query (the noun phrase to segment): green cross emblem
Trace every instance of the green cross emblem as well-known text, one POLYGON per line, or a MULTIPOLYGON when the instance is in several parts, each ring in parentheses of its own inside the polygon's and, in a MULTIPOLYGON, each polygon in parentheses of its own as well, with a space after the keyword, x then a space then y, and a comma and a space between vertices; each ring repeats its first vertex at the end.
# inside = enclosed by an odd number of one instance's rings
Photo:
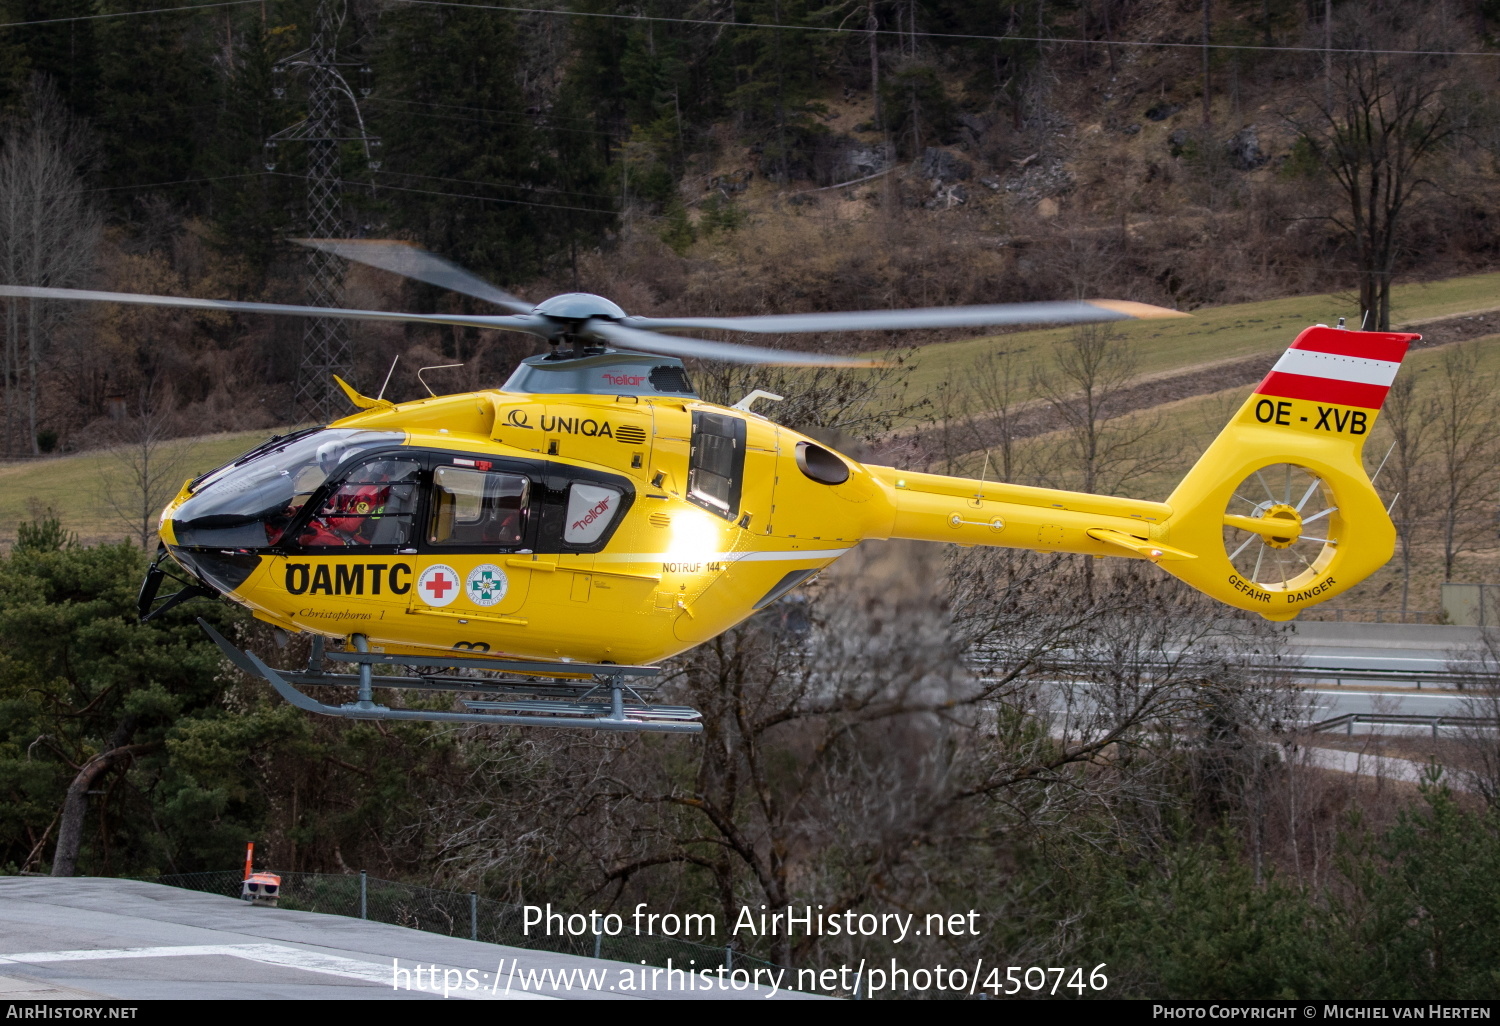
POLYGON ((476 598, 483 600, 491 600, 502 585, 493 571, 483 571, 470 578, 470 588, 476 598))

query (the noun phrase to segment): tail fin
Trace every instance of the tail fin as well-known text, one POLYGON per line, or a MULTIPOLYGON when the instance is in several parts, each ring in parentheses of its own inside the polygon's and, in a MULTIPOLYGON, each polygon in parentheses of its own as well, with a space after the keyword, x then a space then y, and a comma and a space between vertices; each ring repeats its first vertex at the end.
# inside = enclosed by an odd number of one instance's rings
POLYGON ((1303 331, 1167 500, 1171 511, 1162 538, 1199 558, 1161 563, 1162 568, 1216 599, 1274 620, 1291 620, 1303 609, 1342 593, 1384 565, 1394 553, 1395 529, 1362 464, 1362 450, 1410 342, 1421 338, 1417 334, 1349 331, 1319 325, 1303 331))

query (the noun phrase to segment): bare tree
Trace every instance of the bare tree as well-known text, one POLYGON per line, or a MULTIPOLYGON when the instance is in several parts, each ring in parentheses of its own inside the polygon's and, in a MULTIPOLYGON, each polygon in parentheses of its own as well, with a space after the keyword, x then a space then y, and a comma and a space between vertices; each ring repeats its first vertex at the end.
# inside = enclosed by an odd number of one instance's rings
POLYGON ((1288 116, 1315 160, 1332 176, 1342 194, 1343 210, 1327 216, 1348 239, 1355 251, 1363 325, 1372 330, 1390 331, 1390 285, 1402 239, 1403 214, 1416 191, 1429 183, 1425 171, 1451 135, 1452 123, 1443 96, 1442 68, 1437 58, 1377 51, 1436 49, 1397 30, 1397 24, 1412 20, 1405 4, 1345 5, 1335 47, 1325 49, 1330 86, 1322 91, 1306 90, 1303 100, 1314 112, 1288 116))
POLYGON ((930 407, 928 417, 933 426, 928 433, 936 454, 941 456, 943 473, 952 475, 964 456, 975 447, 972 426, 974 414, 969 408, 971 397, 953 381, 943 381, 938 384, 929 397, 930 407))
POLYGON ((1136 375, 1138 363, 1132 348, 1122 337, 1097 324, 1076 327, 1068 340, 1056 348, 1051 367, 1036 373, 1035 390, 1051 406, 1063 425, 1060 450, 1046 475, 1052 485, 1090 492, 1113 492, 1163 464, 1167 457, 1158 441, 1160 422, 1150 415, 1128 418, 1119 417, 1122 395, 1136 375))
POLYGON ((1485 630, 1476 644, 1452 653, 1449 670, 1465 675, 1461 685, 1471 694, 1464 702, 1464 713, 1468 721, 1457 725, 1457 738, 1463 764, 1458 770, 1468 790, 1480 796, 1493 808, 1500 807, 1500 632, 1485 630))
MULTIPOLYGON (((680 659, 674 689, 705 713, 701 738, 494 737, 485 766, 422 820, 445 859, 511 885, 512 894, 572 895, 608 906, 686 895, 718 908, 725 932, 743 907, 819 904, 831 914, 881 901, 908 909, 929 903, 953 871, 932 875, 933 864, 1042 830, 1085 830, 1086 812, 1141 816, 1175 802, 1166 774, 1185 743, 1218 744, 1198 721, 1207 695, 1255 720, 1235 624, 1215 623, 1177 583, 1126 566, 1097 602, 1081 592, 1081 574, 1054 557, 999 550, 964 550, 950 554, 899 542, 862 550, 804 601, 786 601, 680 659)), ((826 939, 750 937, 741 932, 729 941, 785 964, 803 964, 826 939)))
POLYGON ((968 384, 974 399, 975 412, 968 417, 968 426, 976 449, 982 449, 992 458, 1000 480, 1011 482, 1018 481, 1021 471, 1018 445, 1018 415, 1022 401, 1022 383, 1015 350, 1007 347, 991 351, 982 356, 973 368, 968 384))
POLYGON ((737 402, 757 388, 784 397, 780 402, 761 401, 755 411, 795 429, 833 430, 858 439, 878 438, 926 404, 926 399, 908 397, 906 362, 912 354, 908 351, 878 369, 853 371, 826 367, 812 369, 753 366, 738 364, 709 364, 694 377, 700 393, 706 400, 727 405, 737 402))
POLYGON ((1212 34, 1212 0, 1202 0, 1202 51, 1201 55, 1202 71, 1202 123, 1205 129, 1211 125, 1212 118, 1211 103, 1211 51, 1210 46, 1212 34))
MULTIPOLYGON (((101 215, 84 191, 81 174, 91 155, 84 129, 69 112, 49 80, 38 76, 33 82, 24 113, 3 125, 4 146, 0 151, 0 280, 15 284, 67 287, 79 284, 92 270, 102 229, 101 215)), ((47 300, 7 300, 3 362, 6 415, 4 447, 39 453, 38 426, 39 385, 52 337, 63 316, 61 305, 47 300), (24 428, 26 445, 16 446, 16 433, 24 428)))
POLYGON ((1379 422, 1391 438, 1391 446, 1377 472, 1387 494, 1391 496, 1389 504, 1400 544, 1402 575, 1401 609, 1403 622, 1408 612, 1415 529, 1420 525, 1420 515, 1424 508, 1423 497, 1418 494, 1424 485, 1435 407, 1430 397, 1418 397, 1415 375, 1409 373, 1398 377, 1388 393, 1379 422))
POLYGON ((79 769, 67 792, 61 814, 57 845, 54 853, 51 876, 67 877, 75 874, 83 836, 84 821, 90 789, 101 776, 141 754, 161 747, 161 741, 141 744, 128 744, 129 730, 124 730, 113 738, 108 748, 87 760, 79 769))
POLYGON ((168 389, 148 386, 141 390, 135 414, 120 423, 116 434, 120 444, 101 469, 101 493, 104 505, 117 521, 128 527, 143 550, 148 549, 155 532, 160 511, 178 491, 191 454, 191 445, 186 442, 171 442, 176 434, 175 404, 168 389))
MULTIPOLYGON (((1057 561, 1013 552, 957 555, 946 575, 933 572, 934 554, 884 545, 803 608, 785 606, 689 655, 683 686, 705 712, 706 730, 690 779, 659 764, 620 781, 619 795, 641 809, 637 823, 653 822, 655 837, 609 866, 612 887, 665 864, 690 864, 712 875, 726 914, 751 901, 773 907, 804 901, 814 891, 827 910, 842 911, 920 884, 904 880, 918 855, 970 822, 1059 823, 1089 805, 1159 801, 1139 750, 1156 744, 1160 725, 1190 708, 1193 690, 1211 679, 1197 655, 1185 655, 1202 629, 1181 630, 1185 620, 1122 613, 1120 601, 1091 602, 1080 591, 1079 574, 1060 573, 1057 561), (944 610, 944 593, 958 605, 944 610)), ((806 958, 816 941, 777 938, 768 953, 777 960, 806 958)))
POLYGON ((1495 465, 1496 445, 1495 435, 1497 390, 1495 376, 1480 372, 1478 349, 1470 344, 1455 344, 1445 351, 1432 381, 1432 448, 1436 498, 1441 522, 1445 580, 1451 580, 1457 556, 1493 531, 1493 519, 1485 515, 1492 508, 1495 488, 1500 476, 1495 465))

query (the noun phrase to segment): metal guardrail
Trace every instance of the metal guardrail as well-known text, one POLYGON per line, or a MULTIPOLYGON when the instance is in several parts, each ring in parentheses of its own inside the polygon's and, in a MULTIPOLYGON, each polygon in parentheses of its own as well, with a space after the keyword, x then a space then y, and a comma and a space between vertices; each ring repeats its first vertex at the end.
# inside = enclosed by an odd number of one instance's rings
MULTIPOLYGON (((443 935, 508 946, 665 967, 669 958, 677 968, 780 969, 784 967, 726 946, 712 946, 667 936, 634 934, 628 913, 623 914, 624 930, 617 936, 591 932, 566 936, 540 936, 535 928, 525 933, 523 907, 480 897, 475 893, 437 889, 370 877, 364 872, 348 875, 282 872, 277 907, 370 920, 443 935)), ((243 873, 238 870, 163 875, 148 882, 240 898, 243 873)))
POLYGON ((1441 726, 1458 726, 1500 728, 1500 718, 1486 717, 1433 716, 1369 713, 1347 713, 1314 723, 1305 728, 1308 732, 1316 733, 1329 731, 1341 726, 1346 727, 1346 733, 1352 735, 1354 726, 1359 723, 1386 725, 1406 725, 1431 726, 1432 738, 1437 740, 1441 726))
MULTIPOLYGON (((1474 687, 1486 678, 1482 673, 1460 669, 1390 669, 1347 667, 1324 664, 1293 654, 1284 661, 1264 662, 1247 661, 1239 664, 1243 669, 1268 674, 1280 674, 1301 682, 1372 682, 1405 683, 1421 690, 1424 685, 1448 689, 1486 691, 1486 687, 1474 687)), ((1098 660, 1070 658, 1065 655, 1055 655, 1047 661, 1050 668, 1071 674, 1086 674, 1091 671, 1107 672, 1116 667, 1098 660)), ((1172 673, 1178 666, 1170 660, 1133 664, 1140 670, 1149 670, 1155 666, 1172 673)), ((981 649, 975 652, 973 664, 982 673, 987 667, 992 653, 981 649)))
POLYGON ((1465 685, 1474 683, 1476 674, 1461 671, 1441 670, 1386 670, 1330 667, 1306 663, 1295 666, 1250 666, 1250 668, 1288 673, 1299 680, 1334 681, 1341 686, 1344 680, 1365 681, 1403 682, 1413 684, 1419 691, 1425 682, 1430 685, 1446 685, 1457 690, 1465 690, 1465 685))

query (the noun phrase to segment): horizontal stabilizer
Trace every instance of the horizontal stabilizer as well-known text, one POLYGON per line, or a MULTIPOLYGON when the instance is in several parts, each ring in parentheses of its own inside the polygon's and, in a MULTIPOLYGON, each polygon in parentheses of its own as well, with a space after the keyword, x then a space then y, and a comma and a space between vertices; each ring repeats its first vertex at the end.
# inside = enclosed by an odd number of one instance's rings
POLYGON ((1148 540, 1116 530, 1096 528, 1085 532, 1093 539, 1122 549, 1155 562, 1162 559, 1175 560, 1184 560, 1197 558, 1194 554, 1161 543, 1148 540))

